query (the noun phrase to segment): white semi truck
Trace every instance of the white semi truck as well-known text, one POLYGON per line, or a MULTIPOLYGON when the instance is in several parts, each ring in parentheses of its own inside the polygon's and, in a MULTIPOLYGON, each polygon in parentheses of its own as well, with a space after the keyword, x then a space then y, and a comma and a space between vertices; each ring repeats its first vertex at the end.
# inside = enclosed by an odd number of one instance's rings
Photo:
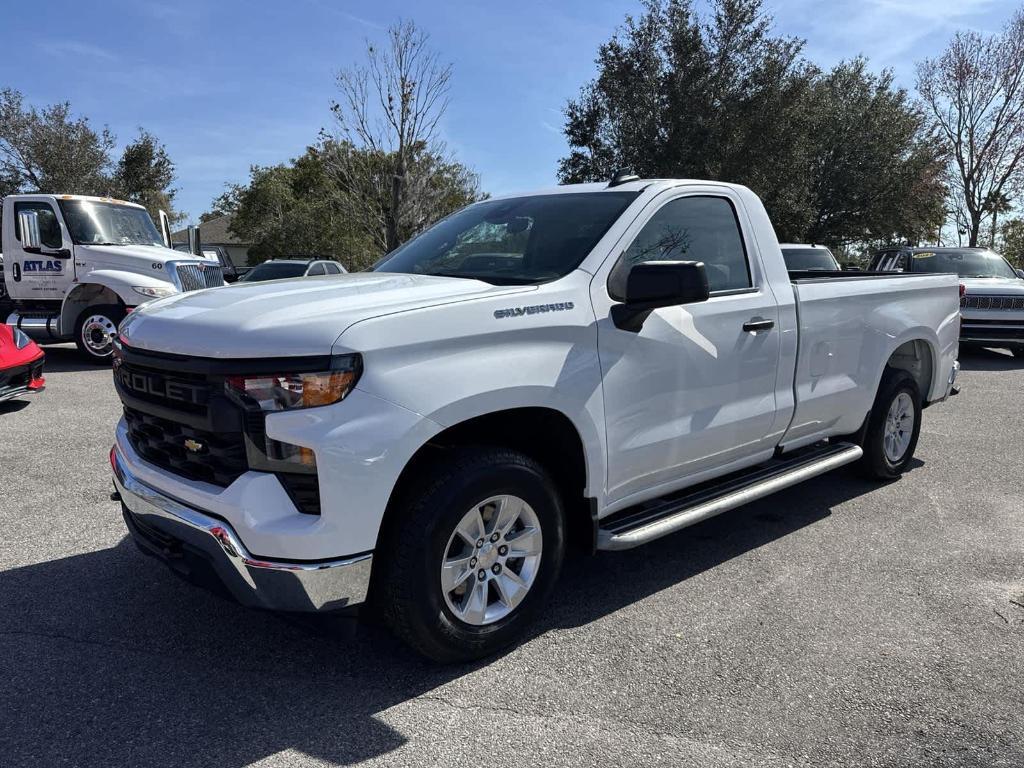
POLYGON ((150 300, 192 290, 223 285, 223 272, 218 262, 169 248, 169 227, 163 214, 159 230, 143 206, 115 199, 72 195, 30 194, 4 197, 0 225, 5 287, 12 310, 5 320, 39 343, 74 341, 87 359, 103 364, 110 360, 117 324, 134 308, 150 300))

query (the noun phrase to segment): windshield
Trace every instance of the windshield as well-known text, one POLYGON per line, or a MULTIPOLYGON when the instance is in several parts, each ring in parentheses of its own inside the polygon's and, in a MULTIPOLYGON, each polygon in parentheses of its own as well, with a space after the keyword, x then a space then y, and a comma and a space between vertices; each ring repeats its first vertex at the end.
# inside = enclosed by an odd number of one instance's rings
POLYGON ((292 262, 265 262, 255 267, 239 280, 250 282, 292 278, 303 276, 307 268, 307 263, 303 261, 296 261, 292 262))
POLYGON ((60 200, 60 206, 73 241, 81 245, 141 245, 164 246, 163 240, 147 211, 143 208, 112 203, 77 200, 60 200))
POLYGON ((538 283, 560 278, 576 268, 624 210, 637 196, 639 192, 597 192, 531 196, 482 202, 463 209, 438 223, 385 258, 374 267, 375 271, 473 278, 496 284, 521 284, 538 283))
POLYGON ((955 273, 964 278, 1017 278, 1016 274, 1003 257, 989 250, 966 250, 934 251, 914 252, 911 257, 909 271, 918 272, 955 273))
POLYGON ((824 270, 835 271, 841 269, 830 251, 823 247, 803 247, 801 248, 782 248, 785 263, 788 271, 815 270, 824 270))

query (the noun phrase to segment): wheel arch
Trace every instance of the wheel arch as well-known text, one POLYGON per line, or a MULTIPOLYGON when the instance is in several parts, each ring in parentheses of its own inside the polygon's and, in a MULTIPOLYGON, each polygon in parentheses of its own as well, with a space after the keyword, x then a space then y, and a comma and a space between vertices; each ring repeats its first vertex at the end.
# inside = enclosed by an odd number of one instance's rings
POLYGON ((119 305, 125 308, 129 306, 119 293, 110 287, 99 283, 84 283, 75 286, 64 299, 61 308, 60 327, 62 335, 68 336, 72 333, 76 322, 83 310, 90 306, 99 305, 119 305))
POLYGON ((907 371, 914 379, 922 396, 922 404, 928 403, 931 399, 931 392, 936 373, 935 369, 938 357, 932 345, 926 338, 916 337, 905 340, 894 349, 887 360, 884 367, 907 371))
POLYGON ((562 411, 544 406, 525 406, 479 414, 446 427, 421 445, 406 463, 391 491, 378 534, 378 546, 385 536, 390 520, 395 518, 395 512, 416 486, 418 479, 431 465, 444 460, 445 453, 456 448, 474 445, 499 446, 513 449, 533 458, 549 472, 557 486, 565 506, 570 542, 590 549, 593 536, 592 502, 587 498, 588 483, 592 482, 584 440, 575 423, 562 411))

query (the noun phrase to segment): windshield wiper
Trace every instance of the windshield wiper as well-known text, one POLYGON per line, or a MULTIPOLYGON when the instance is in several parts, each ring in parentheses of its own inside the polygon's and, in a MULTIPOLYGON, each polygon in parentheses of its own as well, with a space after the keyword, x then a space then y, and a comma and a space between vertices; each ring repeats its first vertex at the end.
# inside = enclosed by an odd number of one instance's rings
POLYGON ((476 280, 493 285, 529 285, 542 283, 554 278, 551 277, 541 277, 537 278, 521 277, 510 275, 499 275, 501 274, 488 275, 465 273, 453 271, 439 271, 437 272, 423 273, 433 276, 451 277, 476 280))

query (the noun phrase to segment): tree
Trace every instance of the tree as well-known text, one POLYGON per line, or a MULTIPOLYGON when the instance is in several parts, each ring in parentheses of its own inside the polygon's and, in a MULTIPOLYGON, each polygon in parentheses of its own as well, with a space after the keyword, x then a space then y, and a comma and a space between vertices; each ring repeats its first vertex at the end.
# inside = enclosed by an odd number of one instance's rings
POLYGON ((1024 268, 1024 219, 1014 218, 1004 222, 1000 230, 1001 239, 999 252, 1017 268, 1024 268))
POLYGON ((862 242, 884 243, 905 240, 915 243, 936 237, 945 217, 944 151, 940 142, 929 132, 926 118, 904 89, 894 88, 892 72, 869 73, 866 60, 859 58, 816 76, 808 94, 807 133, 801 138, 808 161, 806 177, 810 190, 811 219, 805 230, 798 226, 795 231, 808 241, 840 245, 862 242))
POLYGON ((164 147, 155 136, 140 127, 138 137, 126 146, 116 166, 111 160, 116 138, 108 129, 94 130, 86 117, 72 117, 70 105, 66 102, 42 108, 26 107, 21 92, 7 88, 0 90, 0 196, 20 192, 64 193, 121 197, 145 205, 155 220, 160 209, 165 209, 174 221, 185 217, 173 211, 175 191, 171 186, 174 179, 174 166, 164 147))
POLYGON ((390 251, 431 222, 479 197, 477 176, 448 157, 437 133, 438 123, 445 112, 452 66, 441 64, 436 53, 428 49, 428 36, 411 22, 401 22, 389 29, 387 44, 382 50, 367 42, 367 63, 340 72, 336 79, 341 98, 331 105, 340 134, 320 136, 328 163, 340 191, 339 201, 350 220, 359 223, 381 253, 390 251))
POLYGON ((1019 191, 1022 180, 1021 161, 1024 156, 1024 10, 1018 10, 1000 33, 986 36, 973 31, 958 32, 940 57, 919 62, 917 73, 918 90, 949 148, 952 166, 949 176, 952 182, 954 202, 966 227, 970 246, 977 246, 982 222, 987 213, 997 213, 990 206, 1002 197, 1011 198, 1019 191))
POLYGON ((1010 199, 1002 192, 993 192, 986 200, 984 206, 984 210, 991 213, 992 219, 990 230, 990 247, 994 249, 996 242, 996 237, 998 230, 998 215, 1008 213, 1013 209, 1010 199))
POLYGON ((762 197, 781 238, 841 245, 853 241, 920 237, 940 225, 943 194, 941 153, 927 133, 924 119, 904 91, 893 88, 891 74, 871 75, 862 59, 841 64, 824 74, 801 57, 801 41, 771 35, 771 19, 762 12, 761 0, 715 0, 712 18, 703 23, 688 0, 647 0, 642 17, 630 18, 597 53, 598 76, 567 104, 565 131, 571 151, 560 163, 559 176, 563 182, 606 180, 617 167, 632 167, 640 176, 720 179, 747 185, 762 197))
MULTIPOLYGON (((232 215, 231 232, 251 244, 250 257, 254 262, 290 253, 308 253, 334 256, 352 272, 372 265, 384 252, 382 219, 358 219, 354 211, 380 211, 387 207, 390 190, 388 173, 394 158, 323 138, 320 143, 307 149, 305 154, 289 163, 268 167, 252 167, 248 185, 233 185, 214 202, 213 209, 200 218, 201 222, 220 215, 232 215), (342 162, 358 163, 368 169, 366 178, 376 182, 355 190, 339 186, 339 178, 330 170, 342 162), (377 199, 356 198, 371 193, 379 195, 377 199), (338 157, 345 154, 356 154, 356 159, 338 157)), ((408 160, 408 178, 418 185, 409 196, 399 237, 404 240, 431 224, 436 218, 472 202, 475 179, 463 166, 415 148, 408 160)))
POLYGON ((201 222, 220 215, 232 215, 231 231, 245 241, 253 244, 249 251, 250 261, 256 263, 276 256, 304 253, 336 257, 350 270, 362 268, 376 260, 378 254, 337 204, 338 191, 331 176, 326 172, 320 147, 309 147, 305 154, 288 164, 266 167, 252 166, 248 185, 232 185, 214 204, 214 210, 200 218, 201 222))
POLYGON ((22 93, 6 87, 0 91, 0 192, 50 192, 106 195, 110 189, 109 173, 115 138, 106 128, 96 132, 85 117, 73 117, 69 103, 60 103, 38 110, 34 107, 25 107, 22 93))
POLYGON ((184 220, 185 214, 174 211, 173 203, 176 191, 171 185, 175 178, 175 168, 164 146, 151 134, 140 127, 138 137, 126 146, 114 172, 112 183, 114 195, 144 205, 156 221, 160 210, 167 212, 173 223, 184 220))

